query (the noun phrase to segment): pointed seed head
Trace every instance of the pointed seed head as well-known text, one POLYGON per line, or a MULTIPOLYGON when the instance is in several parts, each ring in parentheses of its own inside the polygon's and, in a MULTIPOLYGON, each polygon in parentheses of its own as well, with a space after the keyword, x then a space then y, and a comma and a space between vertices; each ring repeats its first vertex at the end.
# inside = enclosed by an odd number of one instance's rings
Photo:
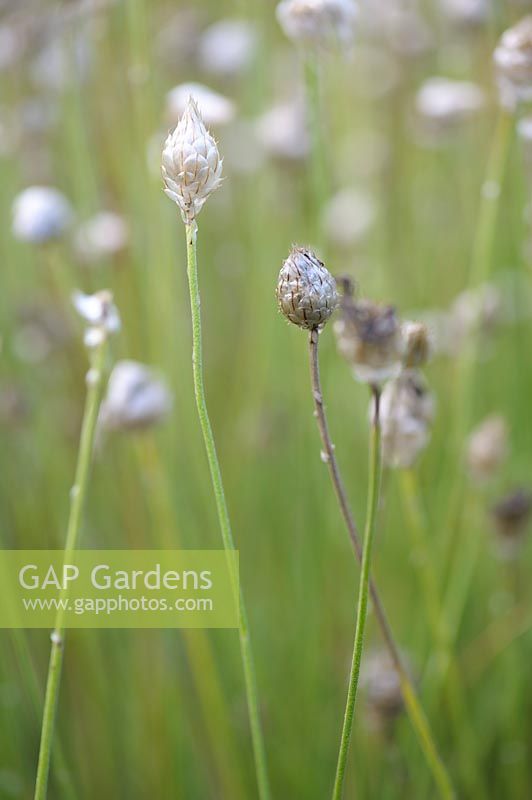
POLYGON ((280 311, 292 323, 304 329, 314 330, 324 325, 333 313, 338 303, 338 299, 335 280, 323 264, 312 251, 302 248, 294 247, 282 267, 279 275, 276 293, 280 311))
POLYGON ((179 206, 183 220, 187 224, 192 223, 208 197, 221 184, 222 161, 215 141, 205 126, 195 101, 190 97, 184 113, 174 131, 167 137, 162 154, 162 175, 166 194, 179 206))

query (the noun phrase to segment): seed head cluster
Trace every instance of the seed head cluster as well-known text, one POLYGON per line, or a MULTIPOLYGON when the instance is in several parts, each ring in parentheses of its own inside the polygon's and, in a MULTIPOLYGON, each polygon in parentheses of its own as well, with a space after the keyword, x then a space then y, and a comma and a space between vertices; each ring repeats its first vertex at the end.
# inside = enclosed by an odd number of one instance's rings
POLYGON ((318 329, 328 321, 338 304, 338 298, 335 280, 323 264, 312 251, 302 248, 294 247, 283 265, 279 274, 277 289, 277 297, 279 309, 288 320, 299 327, 310 330, 318 329))
POLYGON ((166 140, 162 154, 162 175, 166 194, 179 206, 185 225, 193 222, 207 199, 221 184, 222 162, 216 142, 205 126, 195 101, 190 97, 184 113, 175 129, 166 140))
POLYGON ((342 298, 341 314, 334 327, 337 339, 338 350, 351 365, 356 378, 364 383, 380 384, 398 374, 401 368, 404 346, 400 325, 395 309, 391 306, 382 306, 367 300, 354 301, 351 295, 347 294, 342 298))

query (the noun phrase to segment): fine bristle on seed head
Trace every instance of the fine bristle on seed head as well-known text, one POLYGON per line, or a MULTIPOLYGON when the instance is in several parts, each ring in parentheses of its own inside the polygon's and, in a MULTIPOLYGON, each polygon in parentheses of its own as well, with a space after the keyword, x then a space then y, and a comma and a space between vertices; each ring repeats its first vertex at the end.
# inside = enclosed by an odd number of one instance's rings
POLYGON ((276 293, 280 311, 292 323, 304 329, 313 330, 320 328, 328 321, 338 304, 338 298, 335 280, 323 264, 312 251, 304 248, 294 247, 282 267, 279 275, 276 293))

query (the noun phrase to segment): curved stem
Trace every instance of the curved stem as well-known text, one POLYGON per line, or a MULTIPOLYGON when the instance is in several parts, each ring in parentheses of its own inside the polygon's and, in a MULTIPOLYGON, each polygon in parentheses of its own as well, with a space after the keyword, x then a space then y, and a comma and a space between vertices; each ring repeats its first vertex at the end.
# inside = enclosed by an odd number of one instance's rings
MULTIPOLYGON (((87 489, 102 387, 106 348, 105 340, 92 354, 90 376, 86 398, 74 484, 70 493, 70 508, 63 562, 70 563, 77 548, 83 510, 87 489)), ((60 686, 64 647, 63 610, 61 607, 56 616, 55 628, 51 636, 51 649, 45 697, 34 800, 45 800, 47 793, 49 771, 57 705, 60 686)))
MULTIPOLYGON (((428 722, 420 703, 407 670, 404 666, 387 619, 379 594, 372 579, 370 577, 369 589, 375 614, 391 658, 399 677, 403 697, 406 709, 429 768, 442 798, 449 800, 455 796, 450 778, 440 757, 428 722)), ((311 381, 316 417, 322 443, 334 490, 354 549, 358 559, 362 562, 362 547, 341 477, 329 431, 324 407, 319 370, 318 347, 319 335, 317 331, 311 331, 309 339, 309 349, 311 372, 311 381)))
POLYGON ((364 537, 355 636, 347 700, 346 705, 333 794, 333 800, 341 800, 344 788, 346 766, 352 730, 355 703, 359 677, 367 612, 372 547, 376 523, 381 475, 381 434, 379 409, 380 405, 380 389, 373 387, 374 411, 371 429, 369 456, 368 504, 364 537))
POLYGON ((254 754, 257 780, 260 800, 269 800, 270 793, 266 762, 266 756, 258 705, 257 685, 246 610, 242 593, 239 589, 236 562, 232 555, 235 549, 220 467, 217 455, 214 437, 208 413, 204 385, 202 354, 202 337, 199 289, 196 252, 197 246, 197 226, 195 222, 186 225, 187 257, 187 268, 191 307, 193 349, 193 378, 196 404, 207 456, 224 548, 228 557, 228 562, 233 589, 239 608, 239 628, 241 657, 243 666, 250 724, 254 754))

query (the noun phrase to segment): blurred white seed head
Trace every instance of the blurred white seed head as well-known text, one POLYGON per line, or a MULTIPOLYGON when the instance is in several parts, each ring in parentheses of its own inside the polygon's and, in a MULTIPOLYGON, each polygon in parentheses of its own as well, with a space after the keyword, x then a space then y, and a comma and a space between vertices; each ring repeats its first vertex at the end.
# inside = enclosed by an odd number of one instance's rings
POLYGON ((375 220, 376 214, 376 206, 371 196, 353 188, 346 188, 334 195, 328 203, 324 211, 324 222, 327 233, 331 240, 340 247, 348 248, 358 244, 367 236, 375 220))
POLYGON ((400 677, 387 651, 383 650, 374 650, 363 657, 360 675, 360 685, 361 691, 364 695, 366 723, 373 732, 384 735, 388 735, 395 721, 403 710, 403 700, 400 677))
POLYGON ((115 255, 127 246, 129 238, 128 225, 122 216, 113 212, 101 211, 79 226, 75 236, 75 248, 82 259, 88 262, 115 255))
POLYGON ((338 350, 351 366, 356 379, 362 382, 379 385, 385 381, 398 375, 402 367, 404 345, 399 322, 394 308, 390 306, 382 306, 367 300, 354 301, 348 292, 342 299, 340 304, 341 314, 334 324, 338 350))
POLYGON ((302 248, 294 247, 283 265, 279 274, 276 294, 280 311, 291 322, 302 328, 312 330, 320 328, 326 323, 336 308, 338 300, 335 280, 323 264, 312 251, 302 248))
POLYGON ((406 368, 415 368, 423 366, 429 359, 431 352, 431 344, 428 326, 422 322, 407 321, 402 324, 401 330, 404 342, 404 353, 403 362, 406 368))
POLYGON ((501 294, 497 287, 491 284, 484 284, 475 289, 466 290, 457 296, 450 309, 450 334, 454 342, 454 350, 459 350, 466 338, 477 330, 483 335, 489 333, 501 319, 502 303, 501 294))
POLYGON ((166 193, 180 208, 183 221, 187 224, 193 223, 206 200, 221 183, 222 161, 215 141, 204 125, 195 100, 190 96, 184 113, 174 131, 170 133, 165 143, 162 155, 162 175, 166 193))
POLYGON ((496 554, 502 560, 513 560, 519 556, 522 548, 532 512, 532 494, 527 490, 521 488, 508 494, 495 504, 492 509, 492 516, 496 537, 496 554))
POLYGON ((494 60, 501 104, 510 110, 514 109, 518 103, 532 101, 532 15, 527 15, 514 26, 503 33, 494 54, 494 60))
POLYGON ((489 12, 489 4, 488 0, 440 0, 439 3, 444 15, 448 18, 451 23, 461 27, 472 27, 480 25, 487 19, 489 12))
POLYGON ((202 84, 190 82, 178 85, 168 92, 166 96, 166 116, 169 124, 176 125, 187 109, 189 98, 193 97, 205 126, 224 126, 234 119, 236 111, 234 103, 223 95, 202 84))
POLYGON ((203 69, 212 74, 224 77, 232 77, 239 74, 247 68, 253 59, 257 42, 257 36, 255 28, 249 21, 241 19, 223 19, 213 24, 204 31, 201 37, 198 50, 199 60, 203 69))
POLYGON ((357 13, 357 6, 354 0, 283 0, 277 6, 276 13, 278 21, 286 36, 296 43, 318 45, 325 45, 331 42, 336 42, 344 46, 349 46, 353 42, 357 13))
POLYGON ((509 448, 508 441, 508 428, 505 418, 498 414, 494 414, 487 417, 473 430, 468 439, 466 455, 468 468, 473 479, 479 483, 483 483, 494 477, 500 469, 507 457, 509 448))
POLYGON ((99 424, 103 430, 136 430, 148 428, 164 420, 172 409, 172 396, 166 382, 150 368, 134 360, 123 360, 116 363, 109 378, 106 395, 101 406, 99 424))
MULTIPOLYGON (((383 460, 387 467, 404 469, 412 467, 429 442, 435 407, 434 397, 427 387, 425 379, 418 370, 405 370, 396 378, 388 382, 383 389, 380 401, 380 417, 382 433, 382 450, 383 460)), ((373 414, 373 400, 369 411, 373 414)))
POLYGON ((416 111, 421 121, 429 132, 440 133, 454 129, 466 123, 480 112, 485 104, 485 96, 483 90, 472 82, 452 80, 444 77, 432 77, 425 81, 417 92, 415 103, 416 111))
POLYGON ((302 105, 297 102, 289 102, 272 107, 259 117, 256 123, 256 134, 259 142, 267 153, 274 158, 290 161, 298 161, 304 159, 310 151, 310 141, 305 119, 305 113, 302 105))
POLYGON ((72 301, 77 312, 87 324, 84 339, 85 346, 89 349, 95 348, 102 344, 110 335, 120 330, 120 319, 118 311, 113 301, 113 294, 108 290, 103 290, 91 295, 85 294, 80 291, 75 291, 72 296, 72 301))
POLYGON ((55 188, 43 186, 32 186, 21 192, 15 199, 13 205, 13 220, 12 227, 14 235, 19 239, 34 244, 41 244, 61 237, 66 231, 72 222, 73 214, 70 204, 64 195, 55 188))

